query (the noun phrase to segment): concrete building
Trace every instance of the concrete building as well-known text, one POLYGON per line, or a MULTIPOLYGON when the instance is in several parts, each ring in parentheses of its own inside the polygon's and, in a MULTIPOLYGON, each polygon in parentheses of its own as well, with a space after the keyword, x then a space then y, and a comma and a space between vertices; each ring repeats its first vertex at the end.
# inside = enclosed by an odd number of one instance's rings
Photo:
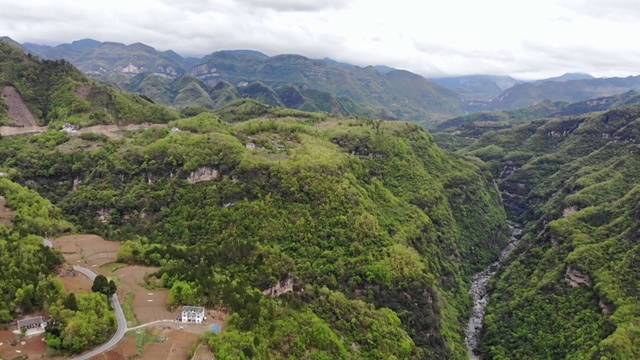
POLYGON ((205 319, 205 307, 187 306, 183 306, 181 314, 181 322, 186 323, 202 323, 205 319))

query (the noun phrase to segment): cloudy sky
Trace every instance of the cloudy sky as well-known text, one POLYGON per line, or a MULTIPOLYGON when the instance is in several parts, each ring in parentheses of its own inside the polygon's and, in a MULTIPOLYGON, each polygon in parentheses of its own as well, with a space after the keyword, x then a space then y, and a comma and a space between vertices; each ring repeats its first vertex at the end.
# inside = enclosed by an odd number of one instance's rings
POLYGON ((392 0, 108 0, 0 0, 0 35, 9 36, 20 42, 31 42, 54 45, 83 38, 129 43, 142 42, 161 50, 172 49, 183 55, 202 55, 225 49, 256 49, 269 55, 296 53, 315 58, 327 57, 359 65, 383 64, 413 71, 426 76, 437 76, 481 73, 510 75, 524 79, 551 77, 567 72, 587 72, 597 76, 623 76, 640 74, 640 42, 636 40, 640 30, 640 1, 634 0, 392 0))

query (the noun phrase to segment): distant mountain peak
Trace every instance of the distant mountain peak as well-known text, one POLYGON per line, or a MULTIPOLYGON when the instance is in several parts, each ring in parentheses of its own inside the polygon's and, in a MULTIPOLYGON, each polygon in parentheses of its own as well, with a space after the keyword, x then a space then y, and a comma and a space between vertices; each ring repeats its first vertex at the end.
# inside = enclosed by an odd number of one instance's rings
POLYGON ((102 44, 102 42, 92 39, 88 38, 77 40, 76 40, 71 43, 71 45, 75 48, 79 49, 90 50, 102 44))
POLYGON ((269 56, 261 52, 253 50, 243 49, 239 49, 235 50, 224 50, 219 52, 235 55, 244 56, 253 56, 263 58, 268 58, 269 56))
POLYGON ((574 80, 589 80, 594 79, 596 78, 591 75, 586 73, 563 73, 565 74, 559 76, 546 79, 542 79, 535 82, 555 81, 560 82, 564 82, 574 80))

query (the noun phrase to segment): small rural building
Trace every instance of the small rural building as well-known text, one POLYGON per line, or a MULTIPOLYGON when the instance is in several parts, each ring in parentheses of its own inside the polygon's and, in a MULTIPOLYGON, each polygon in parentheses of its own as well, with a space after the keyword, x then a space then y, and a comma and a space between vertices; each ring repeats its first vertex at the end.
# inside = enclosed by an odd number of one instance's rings
POLYGON ((74 125, 67 123, 65 124, 64 124, 61 131, 64 131, 70 133, 75 132, 77 131, 77 127, 74 125))
POLYGON ((17 325, 19 330, 24 329, 22 328, 30 329, 40 327, 44 328, 46 326, 46 322, 42 316, 38 316, 38 317, 27 318, 20 320, 17 321, 17 325))
POLYGON ((245 145, 247 149, 255 149, 256 147, 255 143, 250 142, 245 145))
POLYGON ((186 323, 202 323, 205 318, 205 307, 187 306, 183 306, 181 314, 181 322, 186 323))
POLYGON ((180 132, 181 130, 177 127, 172 127, 171 130, 171 132, 180 132))

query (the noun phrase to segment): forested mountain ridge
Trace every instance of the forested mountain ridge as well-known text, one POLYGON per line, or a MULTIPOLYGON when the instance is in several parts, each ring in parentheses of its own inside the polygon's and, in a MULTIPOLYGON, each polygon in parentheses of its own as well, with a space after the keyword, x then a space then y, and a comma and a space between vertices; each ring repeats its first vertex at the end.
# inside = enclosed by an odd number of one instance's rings
POLYGON ((174 52, 161 52, 141 43, 129 45, 109 42, 99 43, 86 40, 54 47, 24 44, 27 49, 46 58, 67 60, 102 83, 109 84, 123 90, 138 92, 160 103, 177 106, 200 105, 214 109, 230 97, 219 98, 212 90, 222 80, 237 88, 233 98, 249 97, 260 100, 265 91, 279 94, 271 97, 272 105, 283 106, 308 111, 327 111, 337 115, 351 115, 416 121, 424 125, 432 125, 442 120, 463 114, 461 99, 454 92, 439 86, 418 75, 407 71, 385 68, 349 66, 330 60, 317 60, 291 54, 269 57, 256 51, 217 51, 201 59, 183 58, 174 52), (300 101, 288 101, 286 95, 280 95, 278 88, 291 87, 299 88, 300 101), (263 84, 265 88, 257 95, 246 88, 256 84, 263 84), (136 79, 137 76, 145 76, 145 80, 136 79))
POLYGON ((174 302, 228 307, 233 313, 223 334, 209 339, 218 359, 327 357, 348 359, 369 358, 467 358, 463 332, 470 303, 466 282, 474 272, 494 259, 507 238, 505 217, 493 179, 481 164, 440 150, 427 133, 415 124, 339 118, 272 107, 245 100, 223 108, 218 115, 234 124, 207 113, 169 123, 182 131, 157 128, 127 134, 120 141, 93 134, 69 134, 53 131, 34 136, 7 137, 0 141, 0 163, 15 181, 29 185, 61 207, 65 215, 86 230, 96 231, 112 239, 126 240, 119 254, 120 261, 160 266, 162 270, 154 276, 159 285, 171 288, 174 302), (283 281, 294 281, 293 291, 273 299, 260 293, 283 281))
POLYGON ((545 100, 557 101, 576 102, 602 97, 606 97, 624 93, 632 90, 636 90, 640 89, 640 76, 631 76, 624 78, 601 78, 583 79, 563 81, 548 81, 518 84, 506 90, 489 102, 479 102, 471 106, 465 106, 467 111, 472 112, 491 110, 513 110, 537 104, 545 100))
POLYGON ((465 76, 435 78, 429 78, 429 80, 439 85, 454 91, 466 102, 485 101, 489 101, 493 99, 505 90, 521 82, 509 76, 475 75, 467 75, 465 76))
POLYGON ((102 124, 153 122, 165 122, 179 118, 175 110, 154 104, 138 95, 122 93, 96 83, 90 80, 69 63, 62 60, 53 61, 47 60, 39 60, 25 53, 19 48, 0 40, 0 89, 3 95, 0 102, 0 124, 16 126, 45 125, 55 126, 64 123, 71 123, 79 125, 102 124))
POLYGON ((638 224, 640 184, 640 106, 634 105, 604 112, 537 121, 511 129, 487 133, 468 149, 467 153, 487 161, 495 176, 499 177, 505 205, 510 217, 524 222, 526 229, 521 245, 511 263, 492 284, 492 295, 485 320, 483 346, 488 359, 530 359, 553 358, 590 359, 636 359, 640 357, 640 335, 637 325, 640 321, 638 264, 640 253, 638 224))
POLYGON ((611 96, 598 98, 572 103, 546 100, 538 104, 521 109, 484 112, 480 112, 451 119, 438 124, 432 131, 436 133, 441 132, 454 133, 458 137, 478 138, 483 134, 489 131, 500 130, 514 127, 524 123, 547 118, 554 118, 573 115, 581 115, 589 113, 623 107, 640 102, 640 94, 636 91, 630 91, 625 93, 611 96))

